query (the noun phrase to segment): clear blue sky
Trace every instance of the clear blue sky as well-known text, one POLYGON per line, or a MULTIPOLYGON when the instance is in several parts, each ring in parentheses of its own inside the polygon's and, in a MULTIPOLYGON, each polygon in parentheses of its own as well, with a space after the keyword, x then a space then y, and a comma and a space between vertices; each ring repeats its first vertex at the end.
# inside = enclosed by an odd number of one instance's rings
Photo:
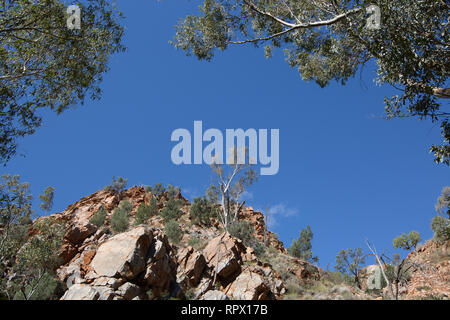
POLYGON ((193 12, 200 1, 121 1, 117 3, 125 15, 127 52, 113 57, 110 71, 104 78, 102 100, 85 104, 58 116, 45 112, 44 124, 36 134, 21 140, 20 151, 26 157, 15 157, 1 172, 21 175, 23 180, 31 183, 35 198, 48 184, 56 188, 55 212, 63 210, 70 204, 108 184, 113 176, 127 177, 131 185, 160 183, 179 185, 188 198, 202 194, 212 179, 208 166, 174 166, 169 155, 174 144, 170 140, 171 132, 178 127, 192 130, 193 120, 202 120, 205 128, 280 128, 280 171, 276 176, 264 176, 250 189, 247 202, 256 208, 264 208, 267 203, 273 208, 275 223, 272 227, 287 247, 308 223, 314 232, 313 251, 320 259, 321 267, 333 266, 336 252, 343 248, 364 247, 364 238, 369 238, 378 248, 393 253, 391 242, 395 236, 413 229, 419 231, 425 239, 431 238, 430 221, 434 214, 434 204, 442 188, 450 183, 448 167, 436 165, 427 150, 431 144, 441 142, 438 126, 414 119, 384 121, 383 98, 395 91, 387 87, 376 87, 372 81, 373 71, 368 68, 343 87, 335 83, 323 90, 315 84, 303 82, 296 71, 285 64, 282 52, 275 50, 272 60, 265 60, 263 50, 250 47, 234 47, 223 53, 219 53, 211 63, 201 62, 174 49, 168 42, 174 36, 174 26, 179 18, 193 12))

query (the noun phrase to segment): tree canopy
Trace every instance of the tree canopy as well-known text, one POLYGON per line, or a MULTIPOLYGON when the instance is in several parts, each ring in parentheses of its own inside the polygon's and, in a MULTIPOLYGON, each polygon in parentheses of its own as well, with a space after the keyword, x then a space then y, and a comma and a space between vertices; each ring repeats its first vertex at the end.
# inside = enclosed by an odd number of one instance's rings
POLYGON ((450 68, 448 2, 443 0, 425 1, 395 0, 380 0, 375 2, 380 14, 379 28, 368 27, 368 22, 374 22, 373 0, 204 0, 197 14, 187 16, 176 25, 176 34, 172 42, 174 46, 202 60, 211 60, 216 50, 225 50, 231 45, 251 44, 257 47, 264 46, 265 56, 270 57, 273 48, 282 48, 291 67, 296 68, 305 81, 314 81, 323 88, 333 80, 344 84, 369 61, 375 61, 377 68, 375 83, 392 85, 400 94, 385 98, 385 107, 388 119, 395 117, 416 117, 440 123, 444 140, 442 144, 430 147, 436 162, 450 165, 450 133, 449 114, 441 103, 450 97, 450 89, 446 87, 450 68))
POLYGON ((33 133, 42 123, 41 109, 49 109, 59 113, 72 106, 83 104, 87 97, 97 100, 101 95, 100 85, 104 73, 108 70, 108 62, 112 54, 125 50, 122 44, 123 27, 118 23, 122 15, 108 0, 79 0, 72 3, 79 6, 81 13, 81 29, 69 29, 67 8, 61 0, 0 0, 0 162, 5 163, 17 152, 17 139, 33 133))
POLYGON ((313 232, 308 224, 307 228, 301 230, 299 238, 296 240, 294 239, 291 246, 288 250, 292 256, 312 262, 318 262, 318 257, 313 256, 312 247, 313 232))

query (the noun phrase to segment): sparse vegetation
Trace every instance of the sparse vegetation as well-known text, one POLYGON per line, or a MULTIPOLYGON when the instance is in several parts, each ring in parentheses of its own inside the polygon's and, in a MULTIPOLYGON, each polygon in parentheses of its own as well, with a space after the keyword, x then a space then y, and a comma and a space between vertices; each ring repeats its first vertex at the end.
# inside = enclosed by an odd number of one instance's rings
POLYGON ((438 243, 442 243, 446 241, 450 240, 450 187, 446 186, 448 187, 443 188, 441 196, 439 197, 435 206, 436 211, 439 215, 433 218, 431 222, 431 227, 434 232, 434 238, 438 243))
POLYGON ((411 251, 415 249, 418 244, 421 240, 421 237, 419 233, 415 231, 412 231, 408 234, 402 233, 401 236, 397 237, 393 240, 393 244, 394 248, 398 248, 411 251))
POLYGON ((156 183, 158 184, 154 184, 152 188, 152 186, 148 186, 144 189, 146 189, 146 191, 150 192, 154 195, 158 197, 161 197, 166 191, 166 190, 162 183, 156 183))
POLYGON ((307 261, 314 262, 318 262, 318 257, 313 256, 312 249, 312 244, 313 234, 309 225, 308 225, 306 229, 302 229, 299 237, 297 240, 293 240, 291 247, 288 249, 289 253, 293 256, 307 261))
POLYGON ((337 254, 336 259, 336 264, 335 269, 344 274, 352 276, 355 284, 359 288, 361 288, 361 279, 363 275, 363 271, 362 270, 364 266, 366 257, 361 248, 352 249, 342 250, 337 254))
POLYGON ((150 200, 149 210, 150 216, 150 217, 155 216, 158 214, 158 206, 157 201, 155 197, 152 197, 150 200))
POLYGON ((190 216, 193 221, 198 224, 201 224, 206 226, 210 226, 213 220, 212 219, 217 217, 218 213, 217 212, 214 204, 205 197, 199 197, 195 198, 190 208, 190 216))
POLYGON ((45 273, 42 277, 40 281, 38 281, 35 279, 29 284, 25 287, 23 291, 17 291, 14 296, 12 300, 57 300, 62 295, 63 291, 63 284, 59 281, 50 273, 45 273))
POLYGON ((186 300, 194 300, 195 298, 195 290, 194 288, 190 288, 185 292, 185 296, 186 300))
POLYGON ((254 233, 254 229, 250 222, 243 220, 237 221, 232 222, 228 227, 228 231, 230 235, 239 239, 242 240, 243 244, 248 247, 252 247, 254 250, 256 255, 261 258, 265 254, 266 248, 262 243, 255 238, 254 233))
POLYGON ((129 227, 129 212, 130 214, 132 208, 132 204, 127 200, 125 200, 120 203, 119 207, 115 209, 112 215, 110 220, 110 224, 112 229, 115 233, 119 233, 127 231, 129 227))
POLYGON ((167 236, 173 243, 177 244, 179 243, 181 239, 183 234, 179 226, 178 222, 177 222, 174 220, 170 220, 165 223, 165 232, 167 236))
POLYGON ((207 242, 200 238, 195 236, 191 236, 189 240, 188 241, 188 246, 192 246, 192 247, 197 250, 201 250, 206 246, 207 242))
POLYGON ((161 211, 161 215, 166 222, 170 220, 174 220, 178 219, 181 215, 181 210, 180 210, 182 202, 177 200, 170 198, 165 204, 164 208, 161 211))
POLYGON ((125 190, 127 185, 128 179, 126 179, 122 177, 116 179, 113 176, 111 184, 108 186, 104 188, 113 192, 120 198, 120 196, 121 192, 125 190))
POLYGON ((104 224, 107 213, 103 206, 101 206, 97 212, 91 217, 90 222, 90 223, 99 227, 103 226, 104 224))
POLYGON ((142 203, 138 208, 135 219, 135 225, 143 224, 147 222, 147 221, 151 216, 151 207, 147 205, 144 203, 142 203))
POLYGON ((169 199, 174 198, 179 192, 180 194, 180 188, 169 184, 167 187, 166 192, 167 195, 169 199))
POLYGON ((252 246, 254 237, 253 236, 254 230, 253 226, 249 222, 245 220, 240 220, 242 221, 235 221, 231 223, 228 229, 229 232, 231 236, 235 237, 241 240, 245 246, 252 246))
MULTIPOLYGON (((64 225, 44 217, 32 224, 31 217, 33 213, 32 206, 32 196, 29 192, 29 183, 20 183, 20 176, 3 175, 0 180, 0 224, 1 228, 0 237, 0 297, 7 299, 21 298, 27 300, 39 298, 46 298, 41 291, 47 278, 54 274, 54 268, 59 262, 58 254, 61 246, 65 230, 64 225), (34 232, 29 233, 30 229, 34 232)), ((40 208, 46 211, 50 211, 53 203, 53 188, 48 187, 40 197, 42 202, 40 208)))

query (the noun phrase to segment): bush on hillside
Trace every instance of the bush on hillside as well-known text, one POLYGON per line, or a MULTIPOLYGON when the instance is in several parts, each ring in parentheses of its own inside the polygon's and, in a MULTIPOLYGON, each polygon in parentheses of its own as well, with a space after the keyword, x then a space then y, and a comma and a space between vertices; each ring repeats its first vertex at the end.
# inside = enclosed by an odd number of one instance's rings
POLYGON ((210 226, 213 218, 217 217, 217 212, 213 203, 209 201, 204 197, 195 198, 190 208, 190 217, 194 222, 198 224, 202 224, 206 226, 210 226))
POLYGON ((449 240, 450 240, 450 219, 440 216, 436 216, 432 219, 431 226, 431 227, 434 233, 434 239, 439 243, 443 243, 449 240))
POLYGON ((149 218, 151 217, 151 213, 150 206, 149 206, 144 203, 142 203, 138 208, 135 219, 135 224, 138 225, 146 223, 149 218))
POLYGON ((103 206, 91 217, 90 222, 90 223, 99 227, 103 226, 107 213, 103 206))
POLYGON ((152 186, 148 186, 144 189, 146 189, 146 191, 150 192, 154 195, 158 197, 162 196, 166 191, 166 190, 162 183, 156 183, 158 184, 154 184, 152 188, 152 186))
POLYGON ((254 229, 250 222, 249 222, 245 220, 240 220, 242 221, 235 221, 230 224, 228 228, 228 232, 229 232, 231 236, 235 237, 241 240, 245 246, 251 246, 253 243, 254 235, 253 237, 254 229))
POLYGON ((306 229, 302 229, 298 239, 293 241, 291 246, 288 250, 291 255, 298 258, 311 262, 318 262, 318 258, 315 256, 313 256, 312 249, 312 244, 313 234, 309 225, 308 225, 306 229))
POLYGON ((174 220, 178 219, 181 215, 181 209, 180 211, 181 206, 181 202, 173 199, 174 198, 170 198, 165 204, 164 208, 161 211, 161 215, 162 217, 166 222, 170 220, 174 220))
POLYGON ((116 195, 120 194, 123 190, 125 190, 127 185, 128 179, 122 178, 124 177, 118 177, 116 180, 114 176, 110 185, 104 188, 107 190, 113 191, 116 195))
POLYGON ((111 217, 110 224, 112 229, 115 233, 119 233, 124 232, 128 230, 129 224, 129 215, 127 211, 123 208, 119 207, 114 210, 114 211, 111 217))
POLYGON ((165 232, 169 240, 176 244, 179 243, 182 237, 182 232, 180 228, 179 227, 179 223, 174 220, 170 220, 165 223, 165 232))

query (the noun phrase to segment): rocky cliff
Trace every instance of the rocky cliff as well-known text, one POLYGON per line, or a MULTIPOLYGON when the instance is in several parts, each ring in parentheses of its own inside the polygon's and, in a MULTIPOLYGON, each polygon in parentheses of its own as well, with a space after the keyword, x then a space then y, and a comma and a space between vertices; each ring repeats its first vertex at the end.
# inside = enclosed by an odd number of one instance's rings
MULTIPOLYGON (((270 264, 258 258, 253 249, 244 245, 242 241, 222 232, 218 221, 210 227, 200 226, 190 221, 189 212, 190 203, 179 194, 175 197, 184 203, 182 209, 183 215, 178 219, 183 236, 178 244, 171 243, 165 233, 163 219, 158 215, 150 218, 146 224, 134 225, 135 213, 142 202, 149 204, 152 194, 141 187, 133 187, 122 192, 121 199, 128 199, 133 205, 129 230, 123 233, 113 234, 108 227, 112 213, 119 203, 118 198, 112 191, 102 190, 83 198, 60 213, 50 215, 49 219, 65 223, 66 232, 60 254, 62 265, 55 271, 60 280, 67 284, 67 290, 61 299, 66 300, 109 300, 166 298, 211 299, 243 299, 247 300, 270 299, 280 299, 286 292, 285 284, 279 272, 270 264), (102 206, 107 212, 105 225, 99 228, 90 223, 90 219, 102 206), (191 238, 197 239, 195 247, 189 245, 191 238), (218 277, 214 283, 215 270, 218 277)), ((311 277, 320 277, 320 270, 306 262, 288 257, 282 243, 270 232, 267 237, 273 254, 283 256, 290 261, 291 274, 298 276, 299 280, 311 277)), ((256 239, 263 240, 265 227, 263 215, 249 207, 245 207, 239 219, 246 219, 253 225, 256 239)), ((167 198, 165 194, 158 197, 158 207, 162 208, 167 198)))
MULTIPOLYGON (((281 241, 272 233, 265 234, 264 216, 250 207, 244 207, 239 219, 249 221, 254 229, 254 237, 261 241, 266 237, 268 245, 263 256, 257 256, 253 248, 245 246, 242 241, 223 232, 217 220, 207 227, 191 220, 189 213, 191 203, 180 194, 174 197, 182 203, 181 216, 177 219, 182 233, 181 240, 175 244, 167 236, 163 218, 158 214, 152 217, 144 224, 136 225, 135 218, 139 206, 143 203, 149 204, 153 195, 141 187, 133 187, 122 192, 120 199, 127 199, 131 203, 130 226, 126 232, 116 234, 111 231, 110 220, 113 212, 119 205, 119 197, 111 191, 101 190, 74 203, 62 212, 40 218, 64 223, 66 231, 59 255, 62 260, 55 274, 66 285, 62 300, 106 300, 191 299, 223 300, 230 299, 256 300, 273 299, 379 299, 383 297, 364 292, 341 282, 334 281, 332 275, 306 261, 289 256, 281 241), (105 224, 99 228, 90 222, 91 218, 102 206, 106 211, 105 224)), ((400 290, 401 299, 420 299, 434 297, 448 297, 450 291, 449 282, 449 243, 440 246, 431 241, 409 255, 409 259, 420 262, 421 268, 412 270, 410 281, 400 290)), ((159 211, 163 209, 168 199, 167 193, 156 197, 159 211)))

